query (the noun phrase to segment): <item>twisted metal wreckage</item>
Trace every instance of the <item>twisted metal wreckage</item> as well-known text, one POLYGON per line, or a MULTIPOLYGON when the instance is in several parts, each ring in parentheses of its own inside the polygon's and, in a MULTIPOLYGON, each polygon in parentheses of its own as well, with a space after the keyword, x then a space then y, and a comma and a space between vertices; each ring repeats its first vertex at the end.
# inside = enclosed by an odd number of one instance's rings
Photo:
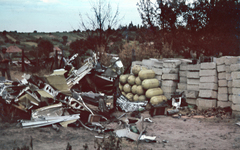
MULTIPOLYGON (((116 108, 125 112, 132 112, 140 109, 144 109, 148 102, 130 102, 126 97, 122 95, 118 88, 118 78, 124 71, 124 70, 121 60, 113 57, 113 64, 109 67, 102 66, 98 61, 95 52, 92 56, 85 60, 85 64, 78 69, 75 69, 72 63, 78 55, 77 53, 69 59, 65 59, 65 65, 63 69, 54 70, 53 74, 42 77, 34 75, 28 75, 24 74, 23 79, 17 82, 10 81, 5 79, 0 82, 0 104, 3 106, 13 106, 27 116, 28 120, 19 120, 20 123, 23 128, 30 128, 41 127, 51 125, 55 128, 59 128, 55 124, 60 124, 61 126, 66 127, 71 124, 80 125, 91 131, 103 132, 111 130, 100 124, 100 120, 108 120, 110 117, 109 112, 116 109, 116 108), (98 112, 94 111, 85 104, 87 103, 98 107, 98 112)), ((126 124, 126 129, 115 130, 116 135, 119 137, 126 137, 136 141, 141 140, 155 140, 156 137, 150 137, 142 135, 146 128, 143 128, 143 118, 136 120, 136 125, 138 129, 138 133, 130 131, 130 127, 128 119, 126 118, 121 120, 126 124)), ((118 118, 120 120, 122 116, 118 118)))

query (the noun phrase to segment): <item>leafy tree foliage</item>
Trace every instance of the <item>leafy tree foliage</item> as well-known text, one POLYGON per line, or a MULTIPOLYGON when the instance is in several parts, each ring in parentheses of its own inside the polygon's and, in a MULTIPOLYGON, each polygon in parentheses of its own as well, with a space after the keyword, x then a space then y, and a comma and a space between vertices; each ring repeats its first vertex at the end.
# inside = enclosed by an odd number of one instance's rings
POLYGON ((86 52, 86 41, 82 39, 78 40, 77 40, 73 42, 70 44, 70 48, 75 52, 73 53, 78 53, 80 57, 82 55, 86 52))
POLYGON ((67 44, 68 36, 64 36, 62 37, 63 41, 63 43, 62 41, 63 45, 66 45, 67 44))
MULTIPOLYGON (((209 0, 198 0, 188 4, 184 1, 178 0, 169 1, 159 0, 154 4, 149 0, 140 0, 137 6, 142 19, 143 24, 147 27, 149 35, 145 37, 144 36, 145 40, 154 41, 155 47, 161 52, 165 51, 163 49, 166 44, 170 45, 171 49, 178 53, 187 57, 189 57, 190 50, 198 54, 202 54, 210 56, 218 55, 220 52, 224 55, 238 55, 240 50, 239 39, 240 35, 239 32, 240 22, 240 18, 239 14, 240 6, 238 0, 209 0)), ((143 35, 147 35, 144 32, 143 35)))
POLYGON ((52 43, 53 42, 48 41, 50 40, 40 39, 38 43, 39 56, 41 57, 42 56, 49 57, 49 53, 53 51, 53 47, 54 47, 52 43))

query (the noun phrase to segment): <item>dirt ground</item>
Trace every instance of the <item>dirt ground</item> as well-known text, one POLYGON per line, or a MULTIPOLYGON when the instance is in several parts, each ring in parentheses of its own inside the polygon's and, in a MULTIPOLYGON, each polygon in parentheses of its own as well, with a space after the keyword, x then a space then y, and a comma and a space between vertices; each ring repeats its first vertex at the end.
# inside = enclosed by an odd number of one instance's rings
MULTIPOLYGON (((156 136, 157 143, 151 143, 141 142, 137 143, 129 140, 123 139, 121 145, 123 150, 133 149, 146 150, 155 149, 153 150, 166 149, 182 149, 187 150, 194 149, 209 150, 207 149, 221 150, 240 149, 240 126, 236 125, 240 118, 227 119, 213 118, 196 119, 192 118, 188 119, 178 118, 173 118, 169 116, 156 116, 151 118, 153 123, 146 122, 144 123, 147 127, 146 131, 146 135, 152 136, 156 136)), ((66 128, 60 127, 60 131, 54 130, 51 126, 31 129, 24 129, 17 125, 17 123, 8 123, 0 121, 0 150, 10 150, 17 147, 21 147, 24 145, 29 145, 32 137, 33 150, 65 150, 69 142, 73 150, 82 150, 84 145, 87 144, 89 150, 95 149, 94 144, 95 136, 103 136, 103 134, 99 134, 93 131, 89 131, 82 127, 68 127, 66 128)), ((21 73, 12 71, 11 74, 21 80, 21 73)), ((150 117, 148 111, 141 114, 144 117, 150 117)), ((113 114, 117 117, 124 113, 122 112, 117 112, 113 114)), ((111 125, 119 127, 116 122, 111 125)))
MULTIPOLYGON (((194 149, 202 149, 200 150, 208 149, 221 150, 240 149, 240 126, 236 125, 237 119, 221 119, 217 118, 203 119, 197 119, 189 118, 191 119, 174 118, 167 116, 156 116, 152 118, 153 123, 146 122, 147 127, 146 131, 146 135, 152 136, 156 136, 157 143, 151 143, 141 142, 137 143, 123 139, 122 144, 122 149, 139 149, 143 150, 156 149, 183 149, 187 150, 194 149)), ((24 145, 29 145, 32 136, 33 149, 38 150, 65 150, 68 143, 71 145, 73 150, 82 150, 84 145, 87 144, 90 150, 95 149, 94 144, 95 136, 104 136, 93 131, 89 131, 82 127, 69 127, 65 128, 61 127, 59 133, 50 126, 46 127, 29 129, 24 129, 14 124, 0 122, 0 150, 10 150, 15 147, 21 147, 24 145)), ((148 112, 144 112, 141 116, 149 117, 148 112)), ((117 116, 121 114, 119 111, 117 116)))

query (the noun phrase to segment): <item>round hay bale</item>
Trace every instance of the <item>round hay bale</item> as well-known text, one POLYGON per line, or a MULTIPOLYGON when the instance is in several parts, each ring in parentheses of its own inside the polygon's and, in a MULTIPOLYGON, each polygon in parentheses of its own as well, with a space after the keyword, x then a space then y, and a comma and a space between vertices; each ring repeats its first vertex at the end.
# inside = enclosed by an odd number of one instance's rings
POLYGON ((135 102, 139 100, 139 97, 136 93, 133 97, 133 101, 135 101, 135 102))
POLYGON ((163 95, 159 95, 161 96, 154 96, 150 99, 150 103, 153 105, 157 105, 164 101, 167 101, 167 98, 163 95))
POLYGON ((125 75, 121 75, 119 79, 120 82, 123 86, 126 82, 127 84, 127 81, 129 74, 123 74, 125 75))
POLYGON ((146 79, 142 81, 142 87, 147 90, 148 89, 155 88, 159 87, 159 83, 158 79, 146 79))
POLYGON ((133 94, 132 93, 128 93, 127 95, 126 93, 126 97, 131 101, 133 101, 133 94))
POLYGON ((131 75, 127 78, 129 79, 127 80, 130 85, 134 85, 135 83, 135 78, 137 78, 133 75, 131 75))
POLYGON ((146 101, 146 96, 145 95, 141 95, 138 97, 138 101, 142 101, 140 102, 145 101, 146 101))
POLYGON ((137 65, 136 65, 132 67, 132 73, 136 76, 137 76, 141 69, 141 66, 137 65))
POLYGON ((142 82, 140 78, 138 77, 136 77, 135 81, 136 85, 142 85, 142 82))
POLYGON ((125 84, 123 87, 123 91, 126 93, 130 93, 131 91, 131 86, 129 84, 125 84))
POLYGON ((141 80, 148 79, 156 78, 155 77, 155 72, 152 70, 141 70, 138 75, 141 80))
POLYGON ((136 94, 137 86, 138 85, 133 85, 132 88, 132 93, 135 94, 136 94))
POLYGON ((148 89, 146 92, 145 96, 147 97, 145 98, 149 98, 149 99, 153 97, 154 96, 158 96, 163 94, 163 90, 160 88, 151 88, 153 89, 148 89))
POLYGON ((139 95, 144 95, 145 92, 141 85, 139 85, 138 87, 137 85, 136 93, 139 95))

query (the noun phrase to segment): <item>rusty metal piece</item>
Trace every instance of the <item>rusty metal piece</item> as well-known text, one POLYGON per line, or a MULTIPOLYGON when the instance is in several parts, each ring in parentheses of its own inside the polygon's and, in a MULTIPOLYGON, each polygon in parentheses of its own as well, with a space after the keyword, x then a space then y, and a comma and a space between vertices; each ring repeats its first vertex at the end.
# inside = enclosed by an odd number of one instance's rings
POLYGON ((93 114, 95 115, 91 114, 90 113, 88 120, 89 124, 90 123, 98 122, 96 123, 100 122, 101 116, 99 115, 93 114))

